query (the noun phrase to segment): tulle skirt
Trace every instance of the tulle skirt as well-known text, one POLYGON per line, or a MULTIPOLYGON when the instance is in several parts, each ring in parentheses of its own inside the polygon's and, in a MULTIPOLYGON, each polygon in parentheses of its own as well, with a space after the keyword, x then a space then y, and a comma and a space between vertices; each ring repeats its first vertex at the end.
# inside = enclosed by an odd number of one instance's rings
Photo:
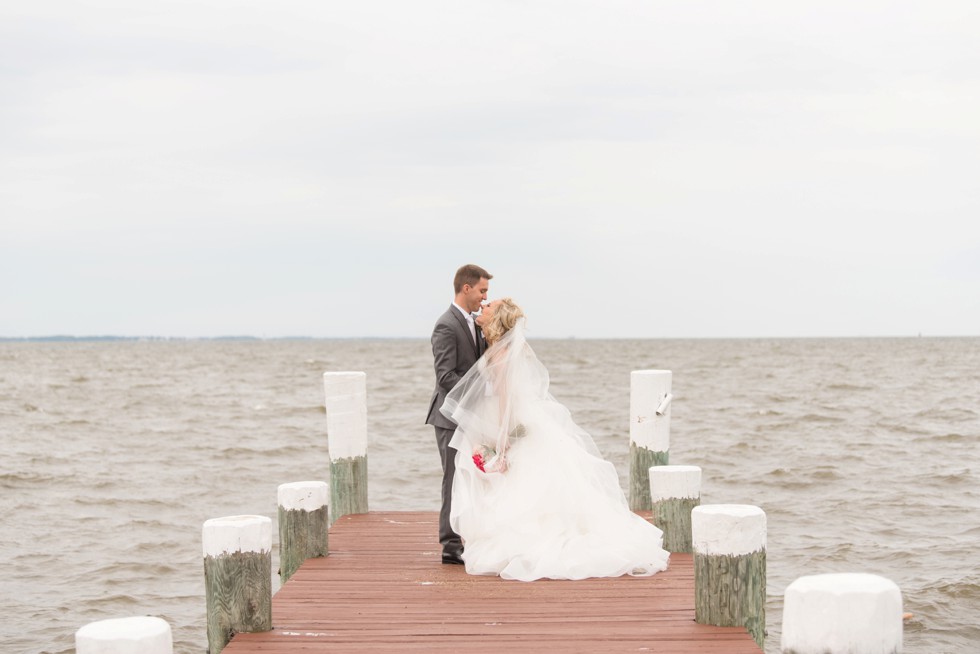
POLYGON ((524 417, 525 435, 511 443, 507 454, 508 468, 504 473, 482 473, 472 461, 472 440, 459 428, 451 444, 458 449, 452 501, 451 524, 464 541, 463 559, 468 573, 528 581, 544 578, 575 579, 629 575, 650 575, 667 568, 669 554, 662 547, 662 531, 630 511, 612 464, 585 450, 576 438, 568 433, 570 420, 540 410, 524 417))

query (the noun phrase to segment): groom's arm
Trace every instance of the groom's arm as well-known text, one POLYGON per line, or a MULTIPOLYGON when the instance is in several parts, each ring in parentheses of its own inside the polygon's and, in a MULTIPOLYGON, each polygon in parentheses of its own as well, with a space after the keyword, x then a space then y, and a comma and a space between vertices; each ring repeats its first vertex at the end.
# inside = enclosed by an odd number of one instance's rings
POLYGON ((431 340, 437 383, 441 389, 448 393, 458 382, 460 378, 456 371, 457 357, 457 340, 451 325, 441 322, 435 326, 431 340))

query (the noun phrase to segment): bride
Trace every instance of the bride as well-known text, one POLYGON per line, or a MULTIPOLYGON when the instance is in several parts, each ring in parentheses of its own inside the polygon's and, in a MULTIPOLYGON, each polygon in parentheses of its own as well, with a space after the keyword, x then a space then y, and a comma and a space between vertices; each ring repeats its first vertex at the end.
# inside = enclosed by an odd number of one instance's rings
POLYGON ((630 511, 613 465, 602 458, 590 436, 573 421, 568 410, 548 393, 549 375, 525 340, 523 311, 509 298, 491 302, 479 320, 490 348, 450 393, 440 411, 458 425, 450 446, 457 450, 450 521, 464 541, 463 559, 468 573, 528 581, 542 578, 569 579, 630 575, 650 575, 666 569, 669 555, 662 547, 662 531, 630 511))

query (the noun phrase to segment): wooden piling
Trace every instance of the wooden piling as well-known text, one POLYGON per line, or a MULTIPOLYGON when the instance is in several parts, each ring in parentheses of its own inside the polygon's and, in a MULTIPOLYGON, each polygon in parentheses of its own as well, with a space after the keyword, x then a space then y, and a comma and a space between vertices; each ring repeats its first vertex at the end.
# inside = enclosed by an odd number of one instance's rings
POLYGON ((629 505, 633 511, 646 511, 652 508, 649 481, 649 467, 667 465, 669 461, 669 435, 672 373, 668 370, 641 370, 631 372, 630 415, 630 482, 629 505))
POLYGON ((110 619, 89 623, 75 632, 75 654, 172 654, 173 650, 171 626, 159 617, 138 616, 122 618, 110 619))
POLYGON ((272 628, 271 601, 271 518, 253 515, 240 515, 207 520, 204 524, 202 537, 204 554, 205 589, 207 609, 208 654, 217 654, 224 648, 235 633, 268 631, 272 628))
POLYGON ((664 549, 674 553, 691 553, 693 548, 692 543, 691 514, 693 509, 700 505, 701 468, 697 466, 666 465, 649 468, 650 489, 653 521, 663 532, 664 549))
POLYGON ((702 505, 692 510, 692 528, 695 574, 695 606, 697 623, 721 626, 744 626, 759 646, 763 647, 766 633, 765 616, 766 584, 766 515, 760 508, 748 505, 702 505))
POLYGON ((330 524, 343 515, 368 512, 366 378, 364 372, 326 372, 324 376, 328 445, 331 461, 330 485, 331 489, 330 507, 330 524))
POLYGON ((278 487, 278 511, 280 566, 280 577, 284 584, 307 558, 328 556, 328 500, 329 486, 323 481, 305 481, 283 484, 278 487))
POLYGON ((782 654, 897 654, 902 651, 903 637, 903 615, 901 591, 895 583, 877 575, 858 573, 808 575, 798 578, 785 589, 781 643, 782 654))

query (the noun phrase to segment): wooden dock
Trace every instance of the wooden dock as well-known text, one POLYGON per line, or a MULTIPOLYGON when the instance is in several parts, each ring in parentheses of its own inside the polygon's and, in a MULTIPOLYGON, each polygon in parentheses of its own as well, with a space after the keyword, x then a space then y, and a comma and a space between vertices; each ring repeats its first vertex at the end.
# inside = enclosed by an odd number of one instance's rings
POLYGON ((758 654, 762 651, 743 628, 721 628, 694 623, 694 569, 691 555, 674 554, 668 570, 648 578, 627 577, 570 581, 545 580, 528 583, 466 574, 463 566, 443 565, 437 537, 437 514, 425 512, 375 512, 341 517, 329 530, 329 557, 307 560, 273 598, 273 631, 237 634, 223 651, 228 654, 279 653, 424 651, 429 652, 523 652, 527 651, 758 654))

